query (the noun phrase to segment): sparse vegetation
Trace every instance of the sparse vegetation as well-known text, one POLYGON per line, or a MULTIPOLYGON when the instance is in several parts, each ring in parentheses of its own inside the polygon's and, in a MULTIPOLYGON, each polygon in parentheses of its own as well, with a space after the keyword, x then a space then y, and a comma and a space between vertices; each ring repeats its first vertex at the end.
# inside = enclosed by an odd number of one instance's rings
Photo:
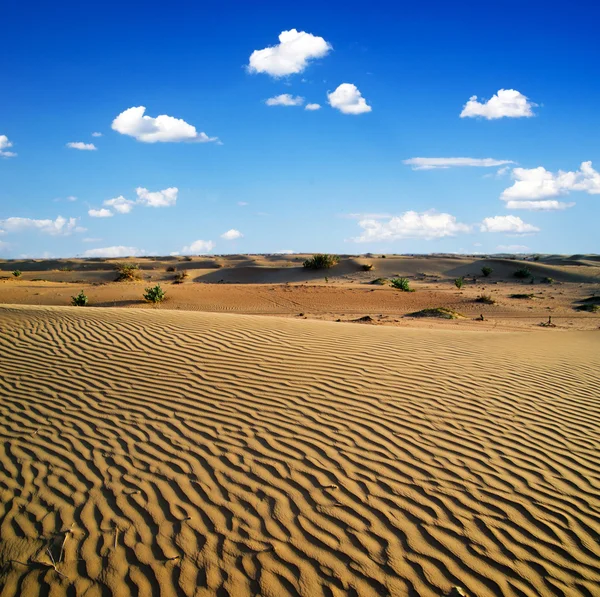
POLYGON ((481 271, 484 277, 489 277, 493 271, 493 269, 492 268, 488 266, 485 266, 481 268, 481 271))
POLYGON ((16 278, 17 278, 21 277, 22 273, 20 270, 14 270, 13 272, 12 270, 12 275, 16 278))
POLYGON ((535 255, 531 258, 536 262, 539 261, 540 257, 540 255, 535 255))
POLYGON ((398 277, 399 278, 394 278, 390 280, 391 286, 396 289, 406 292, 411 292, 410 285, 408 278, 398 277))
POLYGON ((491 295, 483 294, 476 299, 475 298, 475 302, 486 304, 495 304, 496 302, 494 298, 491 295))
POLYGON ((463 289, 462 288, 464 285, 464 278, 462 277, 460 277, 454 280, 454 282, 455 286, 459 289, 463 289))
POLYGON ((64 266, 60 268, 59 267, 58 271, 63 272, 68 272, 73 271, 73 268, 69 266, 64 266))
POLYGON ((370 284, 379 285, 385 285, 387 284, 389 280, 386 278, 378 278, 371 281, 370 284))
POLYGON ((535 298, 535 294, 517 293, 516 294, 512 294, 511 293, 510 298, 517 299, 531 299, 535 298))
POLYGON ((555 280, 553 278, 549 277, 544 277, 541 279, 541 283, 548 284, 553 284, 555 280))
POLYGON ((141 279, 141 274, 140 269, 138 264, 130 263, 115 263, 115 268, 119 274, 116 281, 136 281, 141 279))
POLYGON ((189 275, 186 269, 182 271, 176 273, 178 274, 175 275, 174 284, 179 284, 183 283, 185 279, 187 279, 189 275))
POLYGON ((71 297, 71 305, 74 306, 87 306, 88 302, 88 298, 84 293, 82 289, 79 294, 75 296, 71 297))
POLYGON ((175 272, 176 270, 177 269, 173 266, 170 266, 166 268, 166 271, 169 272, 175 272))
POLYGON ((158 283, 156 286, 145 289, 144 299, 149 302, 158 303, 162 302, 165 298, 166 294, 158 283))
POLYGON ((531 277, 532 276, 531 272, 528 267, 522 267, 514 272, 513 276, 518 279, 526 279, 531 277))
POLYGON ((312 257, 304 261, 303 268, 316 270, 323 269, 327 269, 332 267, 338 264, 340 258, 336 255, 322 254, 316 254, 312 257))
POLYGON ((448 308, 442 307, 438 308, 432 308, 424 309, 420 311, 408 314, 406 316, 413 317, 431 317, 447 319, 457 319, 465 317, 459 313, 448 308))
POLYGON ((361 267, 362 270, 365 271, 370 271, 373 269, 373 265, 371 264, 363 264, 361 267))

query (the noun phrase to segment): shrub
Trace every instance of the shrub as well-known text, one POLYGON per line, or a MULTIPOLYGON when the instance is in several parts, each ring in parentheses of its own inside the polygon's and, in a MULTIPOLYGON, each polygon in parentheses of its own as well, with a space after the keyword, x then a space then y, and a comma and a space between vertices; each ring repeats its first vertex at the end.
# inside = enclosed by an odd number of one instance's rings
POLYGON ((71 302, 72 306, 86 306, 88 303, 88 298, 84 293, 82 289, 79 294, 75 296, 71 297, 71 302))
POLYGON ((166 294, 158 283, 156 286, 145 289, 144 299, 149 302, 156 303, 162 302, 165 298, 166 294))
POLYGON ((411 291, 408 278, 401 277, 399 278, 394 278, 390 281, 392 286, 396 289, 401 290, 406 292, 410 292, 411 291))
POLYGON ((386 258, 386 255, 381 255, 381 258, 386 258))
POLYGON ((540 257, 540 255, 534 255, 533 257, 533 261, 535 261, 535 262, 539 261, 540 257))
POLYGON ((554 279, 550 277, 544 277, 541 279, 541 283, 548 284, 552 284, 554 283, 554 279))
POLYGON ((337 265, 339 261, 339 257, 335 255, 321 254, 316 254, 312 257, 304 261, 303 268, 316 270, 323 269, 327 269, 337 265))
POLYGON ((363 264, 361 267, 362 270, 365 271, 370 271, 373 269, 373 265, 371 264, 363 264))
POLYGON ((58 271, 64 272, 68 272, 73 271, 73 268, 68 266, 60 267, 58 271))
POLYGON ((126 263, 118 263, 114 266, 119 274, 116 281, 135 281, 141 279, 141 273, 138 264, 126 263))
POLYGON ((378 278, 371 281, 370 284, 379 285, 386 285, 388 281, 388 279, 384 278, 378 278))
POLYGON ((19 270, 14 270, 12 273, 13 276, 17 278, 21 276, 22 274, 23 273, 19 270))
POLYGON ((486 304, 495 304, 496 301, 489 295, 482 294, 476 299, 475 300, 476 302, 486 304))
POLYGON ((170 266, 166 268, 166 271, 169 272, 175 272, 176 270, 177 269, 173 266, 170 266))
POLYGON ((488 277, 489 277, 493 270, 492 268, 488 266, 485 266, 481 268, 481 269, 483 276, 488 277))
POLYGON ((454 283, 457 288, 460 289, 464 286, 464 279, 465 278, 461 277, 454 280, 454 283))
POLYGON ((447 319, 458 319, 464 317, 464 316, 457 312, 447 308, 443 307, 437 308, 429 308, 416 312, 407 314, 408 317, 431 317, 447 319))
POLYGON ((522 267, 514 272, 513 276, 519 279, 523 279, 530 278, 532 274, 528 267, 522 267))
POLYGON ((175 276, 174 284, 179 284, 183 283, 184 280, 188 278, 189 274, 186 270, 185 270, 178 272, 175 276))

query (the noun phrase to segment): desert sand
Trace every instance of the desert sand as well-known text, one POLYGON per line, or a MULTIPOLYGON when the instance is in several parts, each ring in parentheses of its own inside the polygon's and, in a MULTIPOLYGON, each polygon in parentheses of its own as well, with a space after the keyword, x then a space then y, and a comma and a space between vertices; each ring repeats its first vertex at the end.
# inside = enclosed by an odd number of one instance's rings
POLYGON ((476 306, 487 309, 485 322, 464 319, 423 323, 403 314, 425 304, 470 307, 483 282, 477 279, 460 292, 449 282, 481 265, 464 257, 401 263, 401 258, 377 261, 377 271, 357 273, 354 260, 341 263, 337 279, 322 281, 292 265, 265 274, 278 279, 256 283, 257 265, 200 268, 182 285, 171 285, 163 263, 144 266, 145 281, 162 281, 172 297, 157 309, 139 303, 143 282, 115 283, 112 264, 81 262, 68 272, 38 262, 18 280, 0 282, 0 468, 0 595, 37 595, 344 596, 592 596, 600 594, 600 339, 598 315, 573 309, 598 288, 598 264, 534 263, 532 269, 552 272, 557 284, 529 284, 539 296, 533 316, 504 298, 520 283, 508 279, 514 264, 495 263, 496 280, 484 282, 501 304, 476 306), (371 290, 369 279, 411 265, 415 293, 403 293, 384 286, 371 290), (68 276, 84 278, 96 308, 61 307, 82 283, 63 279, 68 276), (556 329, 537 325, 549 305, 558 322, 556 329), (197 277, 222 275, 222 284, 194 283, 197 277), (358 325, 354 319, 371 312, 372 325, 358 325))

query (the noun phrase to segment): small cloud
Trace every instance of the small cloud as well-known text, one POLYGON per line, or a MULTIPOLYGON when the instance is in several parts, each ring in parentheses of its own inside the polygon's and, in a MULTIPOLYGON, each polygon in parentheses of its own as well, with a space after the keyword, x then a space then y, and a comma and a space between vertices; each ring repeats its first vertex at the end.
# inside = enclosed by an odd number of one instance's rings
POLYGON ((99 218, 106 218, 111 217, 114 215, 113 214, 110 210, 102 208, 100 209, 92 209, 88 210, 88 214, 90 217, 99 218))
POLYGON ((403 161, 404 164, 412 166, 412 170, 419 170, 444 169, 452 167, 492 167, 507 164, 512 164, 515 162, 508 160, 499 160, 491 158, 469 158, 465 157, 447 158, 431 158, 417 157, 408 159, 403 161))
POLYGON ((236 203, 238 204, 236 205, 244 207, 250 204, 247 203, 249 202, 241 201, 240 201, 236 203))
POLYGON ((296 252, 292 250, 278 250, 280 251, 275 251, 274 254, 289 255, 293 254, 296 252))
POLYGON ((141 256, 145 254, 144 250, 129 246, 111 246, 109 247, 92 249, 84 251, 83 256, 93 258, 103 257, 108 258, 126 257, 135 256, 141 256))
POLYGON ((514 244, 516 245, 498 245, 496 248, 497 251, 504 253, 524 253, 532 251, 528 246, 514 244))
POLYGON ((540 232, 539 228, 530 224, 525 223, 520 217, 511 215, 499 216, 485 218, 480 225, 481 232, 486 232, 503 233, 515 235, 522 235, 540 232))
POLYGON ((112 124, 112 129, 122 134, 134 137, 139 141, 147 143, 164 142, 211 142, 218 141, 218 137, 209 137, 203 132, 198 132, 194 126, 182 120, 166 115, 160 115, 154 118, 143 114, 147 109, 143 106, 129 108, 115 118, 112 124))
POLYGON ((259 50, 253 51, 249 59, 248 71, 252 73, 265 73, 273 77, 280 77, 303 72, 308 65, 310 60, 323 57, 332 49, 331 45, 322 38, 296 29, 292 29, 288 31, 282 31, 279 36, 279 44, 259 50))
POLYGON ((213 241, 197 240, 186 246, 182 248, 181 254, 205 254, 211 252, 216 245, 213 241))
POLYGON ((509 89, 501 89, 490 99, 484 103, 477 102, 477 96, 472 96, 465 105, 460 115, 461 118, 470 117, 482 117, 489 120, 506 117, 513 118, 534 116, 532 108, 537 106, 537 104, 530 102, 527 97, 515 90, 509 89))
POLYGON ((179 256, 181 253, 179 251, 175 251, 168 254, 171 256, 179 256))
POLYGON ((576 202, 562 202, 555 200, 510 200, 506 202, 505 208, 510 209, 523 209, 533 211, 549 211, 564 210, 574 206, 576 202))
POLYGON ((321 105, 317 103, 309 103, 305 106, 305 110, 312 111, 316 111, 320 109, 321 109, 321 105))
POLYGON ((355 115, 363 113, 371 112, 372 108, 367 103, 360 92, 354 84, 344 83, 337 87, 335 91, 327 94, 329 105, 345 114, 351 114, 355 115))
POLYGON ((116 211, 122 214, 125 214, 131 212, 136 202, 127 199, 122 195, 115 198, 103 201, 103 205, 111 207, 116 211))
POLYGON ((72 202, 78 201, 76 196, 67 196, 66 199, 67 201, 72 202))
POLYGON ((86 230, 77 226, 77 218, 65 218, 59 215, 55 220, 47 219, 36 219, 16 217, 10 217, 6 219, 0 219, 0 228, 5 233, 16 233, 31 230, 36 230, 54 236, 67 236, 74 232, 78 232, 86 230))
POLYGON ((10 141, 6 135, 0 135, 0 157, 10 158, 11 157, 15 157, 18 155, 14 152, 10 151, 6 151, 6 149, 12 147, 14 144, 10 141))
POLYGON ((222 238, 226 240, 234 240, 243 237, 243 235, 239 230, 233 229, 231 229, 221 235, 221 239, 222 238))
POLYGON ((66 144, 67 147, 83 151, 93 151, 97 150, 97 147, 92 143, 74 142, 70 142, 66 144))
POLYGON ((101 137, 104 135, 100 132, 93 132, 92 135, 94 137, 101 137))
POLYGON ((136 191, 138 198, 137 202, 148 207, 169 207, 176 204, 178 193, 178 188, 174 187, 168 188, 161 191, 151 192, 144 188, 138 187, 136 191))
POLYGON ((280 95, 272 97, 266 100, 265 101, 266 105, 271 106, 301 106, 304 102, 304 98, 299 96, 295 96, 295 97, 290 94, 280 94, 280 95))

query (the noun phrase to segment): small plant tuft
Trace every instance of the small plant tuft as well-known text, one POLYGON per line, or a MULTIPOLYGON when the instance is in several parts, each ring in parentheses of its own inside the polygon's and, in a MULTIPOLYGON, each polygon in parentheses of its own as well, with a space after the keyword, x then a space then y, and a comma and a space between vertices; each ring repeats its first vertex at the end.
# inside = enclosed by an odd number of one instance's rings
POLYGON ((312 257, 304 261, 303 268, 316 270, 323 269, 327 269, 332 267, 338 264, 340 258, 336 255, 322 254, 316 254, 312 257))
POLYGON ((495 304, 496 302, 494 298, 493 299, 491 295, 481 294, 476 300, 475 298, 475 302, 486 304, 495 304))
POLYGON ((530 269, 527 267, 522 267, 514 272, 513 276, 518 279, 526 279, 531 277, 532 275, 530 269))
POLYGON ((484 277, 489 277, 493 271, 493 268, 489 267, 490 266, 485 266, 481 268, 481 271, 484 277))
POLYGON ((544 277, 541 279, 541 283, 548 284, 553 284, 555 280, 553 278, 549 277, 544 277))
POLYGON ((187 270, 184 270, 179 272, 175 275, 174 284, 181 284, 185 281, 184 280, 188 278, 189 274, 188 274, 187 270))
POLYGON ((12 270, 12 275, 17 278, 20 277, 21 277, 22 273, 20 270, 14 270, 13 272, 12 270))
POLYGON ((460 277, 454 280, 454 282, 455 286, 459 289, 463 289, 462 288, 464 285, 464 278, 462 277, 460 277))
POLYGON ((141 274, 140 269, 138 264, 130 263, 115 263, 115 268, 119 274, 116 281, 136 281, 141 279, 141 274))
POLYGON ((88 302, 88 297, 85 295, 83 290, 81 290, 79 294, 75 296, 71 297, 71 302, 72 306, 87 306, 88 302))
POLYGON ((173 266, 170 266, 166 268, 166 271, 169 272, 175 272, 176 270, 177 269, 173 266))
POLYGON ((362 271, 370 271, 373 269, 373 265, 371 264, 363 264, 361 267, 362 271))
POLYGON ((149 302, 158 303, 162 302, 165 298, 166 294, 158 283, 156 286, 145 289, 144 299, 149 302))

